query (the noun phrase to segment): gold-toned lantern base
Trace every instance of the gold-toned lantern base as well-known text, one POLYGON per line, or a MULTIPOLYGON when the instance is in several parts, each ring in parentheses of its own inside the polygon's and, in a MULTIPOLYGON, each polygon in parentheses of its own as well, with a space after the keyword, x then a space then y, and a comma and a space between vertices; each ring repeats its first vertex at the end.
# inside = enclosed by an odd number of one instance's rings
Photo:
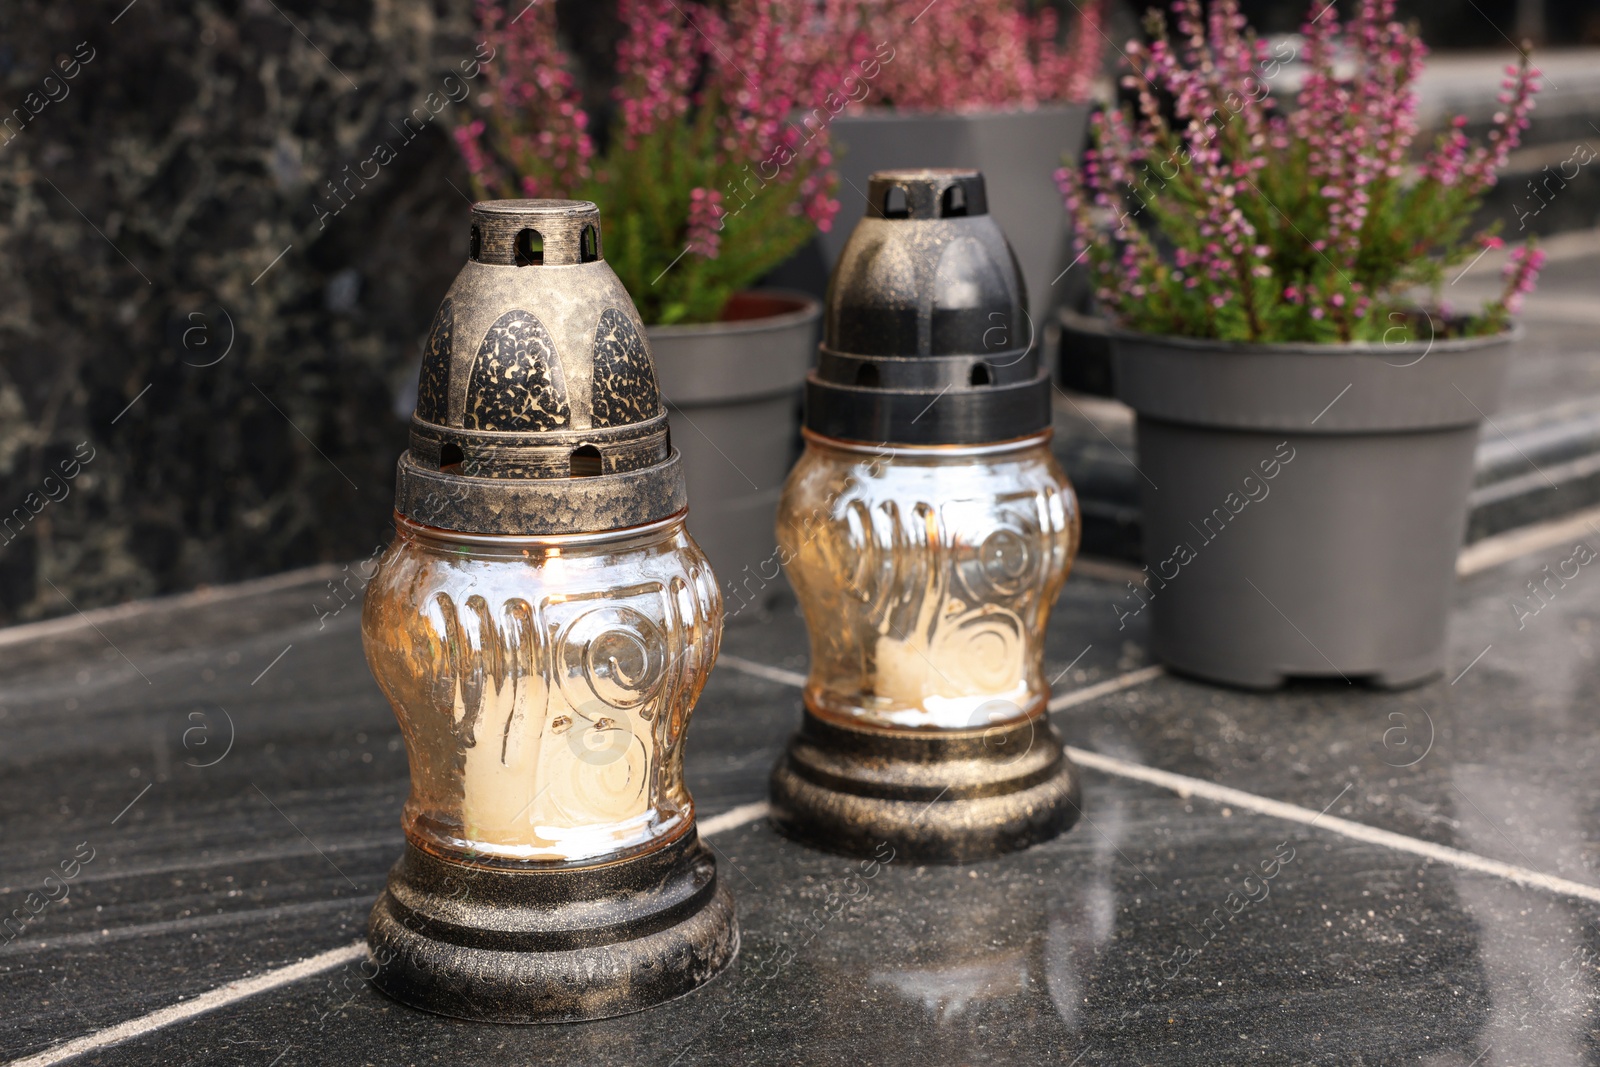
POLYGON ((738 954, 739 936, 731 894, 718 882, 714 857, 692 829, 671 844, 648 854, 600 865, 533 871, 487 869, 443 860, 408 845, 370 916, 368 938, 374 984, 384 993, 408 1005, 451 1017, 498 1023, 548 1023, 590 1020, 631 1013, 690 992, 719 973, 738 954))
POLYGON ((770 777, 772 820, 784 834, 824 850, 884 860, 886 843, 897 857, 921 863, 962 863, 1002 855, 1050 839, 1069 829, 1080 815, 1080 779, 1041 707, 1020 723, 983 729, 918 731, 849 724, 817 715, 808 705, 801 725, 770 777))

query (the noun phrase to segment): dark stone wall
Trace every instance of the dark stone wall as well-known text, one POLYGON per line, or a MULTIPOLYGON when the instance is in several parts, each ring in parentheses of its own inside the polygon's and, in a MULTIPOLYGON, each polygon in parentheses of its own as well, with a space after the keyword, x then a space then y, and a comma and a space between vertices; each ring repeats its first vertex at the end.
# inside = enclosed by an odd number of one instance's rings
POLYGON ((0 624, 326 561, 361 558, 387 537, 395 458, 402 447, 420 345, 434 308, 466 254, 466 177, 448 137, 449 108, 429 118, 426 100, 476 47, 469 0, 245 0, 238 2, 7 0, 0 8, 0 101, 11 115, 0 137, 0 624), (428 120, 408 136, 398 127, 417 107, 428 120), (394 156, 373 175, 372 156, 383 143, 394 156))

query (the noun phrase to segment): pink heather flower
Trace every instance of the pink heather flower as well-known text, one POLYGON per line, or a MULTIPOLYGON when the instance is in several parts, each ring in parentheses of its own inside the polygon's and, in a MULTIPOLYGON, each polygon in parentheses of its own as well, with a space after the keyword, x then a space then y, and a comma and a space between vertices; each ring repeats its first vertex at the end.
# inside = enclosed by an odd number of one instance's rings
POLYGON ((659 124, 679 121, 689 110, 689 90, 695 79, 703 49, 700 37, 684 32, 685 16, 670 0, 619 0, 618 19, 630 29, 616 47, 619 81, 613 93, 619 109, 624 147, 635 150, 640 138, 650 136, 659 124))
POLYGON ((1541 249, 1534 247, 1529 243, 1513 250, 1502 272, 1506 284, 1501 303, 1509 314, 1520 314, 1525 295, 1533 290, 1539 273, 1545 261, 1546 253, 1541 249))
POLYGON ((688 240, 688 251, 707 259, 717 259, 720 247, 720 234, 724 212, 721 206, 722 196, 719 191, 696 187, 689 193, 688 240))
POLYGON ((453 133, 471 175, 477 177, 485 173, 489 168, 489 162, 482 150, 480 142, 486 127, 482 120, 476 120, 464 126, 456 128, 453 133))
MULTIPOLYGON (((1494 113, 1494 128, 1487 134, 1487 144, 1468 152, 1458 122, 1447 137, 1448 143, 1435 150, 1436 154, 1446 158, 1446 164, 1455 163, 1458 181, 1473 193, 1481 192, 1495 184, 1497 171, 1503 168, 1509 155, 1519 145, 1522 133, 1529 125, 1528 115, 1534 107, 1534 97, 1540 89, 1539 79, 1541 72, 1529 65, 1525 57, 1521 66, 1507 66, 1502 86, 1509 98, 1509 107, 1494 113)), ((1424 165, 1424 174, 1431 174, 1434 160, 1432 156, 1424 165)))
POLYGON ((1365 0, 1345 32, 1340 29, 1337 12, 1329 6, 1305 27, 1308 73, 1299 92, 1298 107, 1288 123, 1299 139, 1311 146, 1307 166, 1327 202, 1327 247, 1343 257, 1354 257, 1370 204, 1369 184, 1402 175, 1405 155, 1415 131, 1415 100, 1409 86, 1419 72, 1424 50, 1420 42, 1393 19, 1394 0, 1365 0), (1360 44, 1352 51, 1359 68, 1352 77, 1342 77, 1334 67, 1341 40, 1350 38, 1360 44))
MULTIPOLYGON (((523 10, 522 0, 476 0, 478 23, 498 54, 484 65, 483 89, 475 95, 472 113, 453 134, 479 194, 486 196, 590 196, 602 201, 614 224, 639 223, 639 239, 655 246, 685 239, 700 258, 735 263, 718 278, 739 272, 738 262, 760 261, 759 247, 797 240, 794 218, 827 230, 838 210, 827 126, 850 88, 878 47, 857 15, 861 0, 718 0, 617 0, 623 34, 616 46, 614 112, 606 156, 597 160, 582 96, 571 72, 576 66, 561 46, 555 3, 540 3, 523 10), (772 228, 726 233, 723 222, 760 198, 772 198, 782 213, 772 228), (724 242, 742 242, 738 258, 724 242)), ((674 281, 656 293, 667 301, 674 281)))
POLYGON ((821 233, 829 232, 834 218, 842 207, 840 201, 829 196, 826 191, 820 189, 805 202, 805 212, 821 233))
MULTIPOLYGON (((1105 40, 1105 0, 1079 0, 1074 5, 1078 13, 1067 50, 1059 49, 1056 11, 1044 5, 1034 14, 1019 0, 953 0, 929 5, 926 0, 881 0, 865 5, 836 1, 841 8, 866 7, 869 40, 893 42, 896 59, 884 65, 875 85, 885 101, 902 110, 964 111, 1028 107, 1055 101, 1087 101, 1099 71, 1105 40)), ((789 0, 797 9, 809 6, 789 0)))
POLYGON ((494 60, 483 65, 484 90, 479 96, 480 114, 487 115, 456 130, 456 138, 479 192, 506 196, 512 180, 527 196, 564 195, 588 174, 588 163, 593 154, 570 65, 557 40, 554 4, 533 6, 514 21, 506 22, 503 9, 491 0, 477 0, 478 24, 497 47, 494 60))

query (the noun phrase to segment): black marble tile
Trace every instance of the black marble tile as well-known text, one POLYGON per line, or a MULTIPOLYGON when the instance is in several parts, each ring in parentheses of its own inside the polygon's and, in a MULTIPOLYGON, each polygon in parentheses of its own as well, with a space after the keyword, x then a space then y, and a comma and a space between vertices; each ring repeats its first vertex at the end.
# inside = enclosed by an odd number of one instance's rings
POLYGON ((1490 1045, 1506 1051, 1484 1063, 1589 1062, 1597 1051, 1585 1021, 1595 995, 1593 907, 1437 866, 1321 831, 1178 799, 1137 784, 1090 775, 1091 824, 1026 853, 971 867, 914 867, 890 862, 866 879, 855 862, 799 848, 757 823, 718 836, 724 875, 736 883, 744 941, 737 965, 706 988, 670 1004, 628 1017, 575 1026, 516 1028, 470 1024, 411 1012, 363 986, 349 966, 85 1059, 87 1063, 432 1063, 884 1064, 923 1063, 1189 1064, 1193 1063, 1470 1064, 1490 1045), (1276 877, 1244 881, 1264 861, 1276 877))
POLYGON ((1070 708, 1056 720, 1070 744, 1322 810, 1346 785, 1350 787, 1330 813, 1589 884, 1600 884, 1600 730, 1600 706, 1594 697, 1600 677, 1600 576, 1584 566, 1562 589, 1552 582, 1542 602, 1526 586, 1574 552, 1566 545, 1535 553, 1461 582, 1452 619, 1450 668, 1434 683, 1402 692, 1380 692, 1339 681, 1304 682, 1267 695, 1233 690, 1168 676, 1087 707, 1070 708))
MULTIPOLYGON (((716 835, 721 874, 735 889, 745 942, 736 967, 696 994, 631 1017, 574 1026, 507 1029, 417 1014, 372 992, 348 965, 83 1057, 79 1063, 852 1063, 1260 1063, 1490 1065, 1595 1063, 1596 905, 1137 782, 1086 772, 1084 820, 1065 837, 1020 855, 957 869, 888 863, 868 879, 857 862, 796 847, 758 821, 716 835), (1243 879, 1293 848, 1270 882, 1243 879)), ((0 951, 8 1022, 0 1053, 20 1056, 178 1002, 231 980, 353 943, 399 843, 406 763, 392 715, 365 668, 353 609, 320 623, 304 603, 320 583, 304 582, 233 603, 181 638, 155 616, 14 648, 2 671, 7 745, 0 747, 0 902, 16 901, 86 839, 96 851, 69 891, 0 951)), ((1476 576, 1460 585, 1453 642, 1458 670, 1493 645, 1460 679, 1397 694, 1327 683, 1251 695, 1166 676, 1057 714, 1068 743, 1321 810, 1342 816, 1593 884, 1589 616, 1600 601, 1584 572, 1523 623, 1507 603, 1554 551, 1476 576), (1400 744, 1390 714, 1421 709, 1436 723, 1433 746, 1400 744)), ((722 665, 712 674, 691 729, 686 770, 703 818, 762 797, 769 768, 798 717, 798 689, 722 665)), ((1146 664, 1139 618, 1118 629, 1115 583, 1079 575, 1070 580, 1048 632, 1048 662, 1063 694, 1146 664)), ((779 598, 766 617, 729 627, 724 653, 803 673, 806 638, 791 599, 779 598)))
MULTIPOLYGON (((362 935, 368 909, 403 844, 398 817, 408 786, 406 761, 395 717, 365 666, 359 635, 359 604, 320 619, 313 607, 328 595, 321 575, 245 598, 155 604, 143 614, 28 641, 3 671, 0 813, 0 902, 15 908, 84 843, 94 852, 61 899, 0 947, 0 982, 17 1004, 18 1037, 0 1044, 4 1053, 31 1053, 72 1035, 108 1026, 238 978, 362 935)), ((765 796, 766 775, 799 715, 796 690, 723 668, 709 682, 691 733, 687 775, 703 817, 765 796)))
POLYGON ((157 652, 164 638, 118 635, 118 643, 151 679, 148 684, 122 661, 95 657, 83 681, 69 671, 58 685, 36 672, 5 687, 7 743, 0 751, 0 833, 8 846, 0 858, 0 901, 9 913, 76 855, 93 855, 67 883, 66 897, 46 908, 0 948, 0 973, 15 1028, 5 1051, 26 1052, 157 1009, 252 972, 298 960, 310 945, 353 939, 402 842, 397 814, 405 793, 406 763, 393 718, 367 672, 350 670, 360 642, 351 622, 319 634, 299 623, 190 656, 157 652), (252 687, 262 667, 292 642, 290 653, 252 687))

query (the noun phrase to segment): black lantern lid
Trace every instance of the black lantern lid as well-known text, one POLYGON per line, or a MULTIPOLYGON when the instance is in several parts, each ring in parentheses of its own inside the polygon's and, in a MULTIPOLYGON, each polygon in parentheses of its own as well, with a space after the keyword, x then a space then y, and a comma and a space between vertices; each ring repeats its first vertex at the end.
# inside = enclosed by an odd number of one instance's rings
POLYGON ((462 532, 531 535, 588 532, 638 525, 666 517, 685 507, 684 480, 676 452, 672 450, 645 329, 626 290, 603 258, 599 210, 590 202, 528 199, 479 202, 472 207, 470 257, 436 312, 423 360, 409 449, 400 459, 396 503, 398 512, 419 523, 462 532))
POLYGON ((980 171, 956 169, 875 171, 869 181, 867 214, 855 227, 830 278, 819 363, 806 382, 806 427, 822 435, 849 440, 904 445, 977 444, 1037 434, 1050 425, 1049 380, 1039 363, 1022 275, 1003 232, 988 211, 984 180, 980 171))

